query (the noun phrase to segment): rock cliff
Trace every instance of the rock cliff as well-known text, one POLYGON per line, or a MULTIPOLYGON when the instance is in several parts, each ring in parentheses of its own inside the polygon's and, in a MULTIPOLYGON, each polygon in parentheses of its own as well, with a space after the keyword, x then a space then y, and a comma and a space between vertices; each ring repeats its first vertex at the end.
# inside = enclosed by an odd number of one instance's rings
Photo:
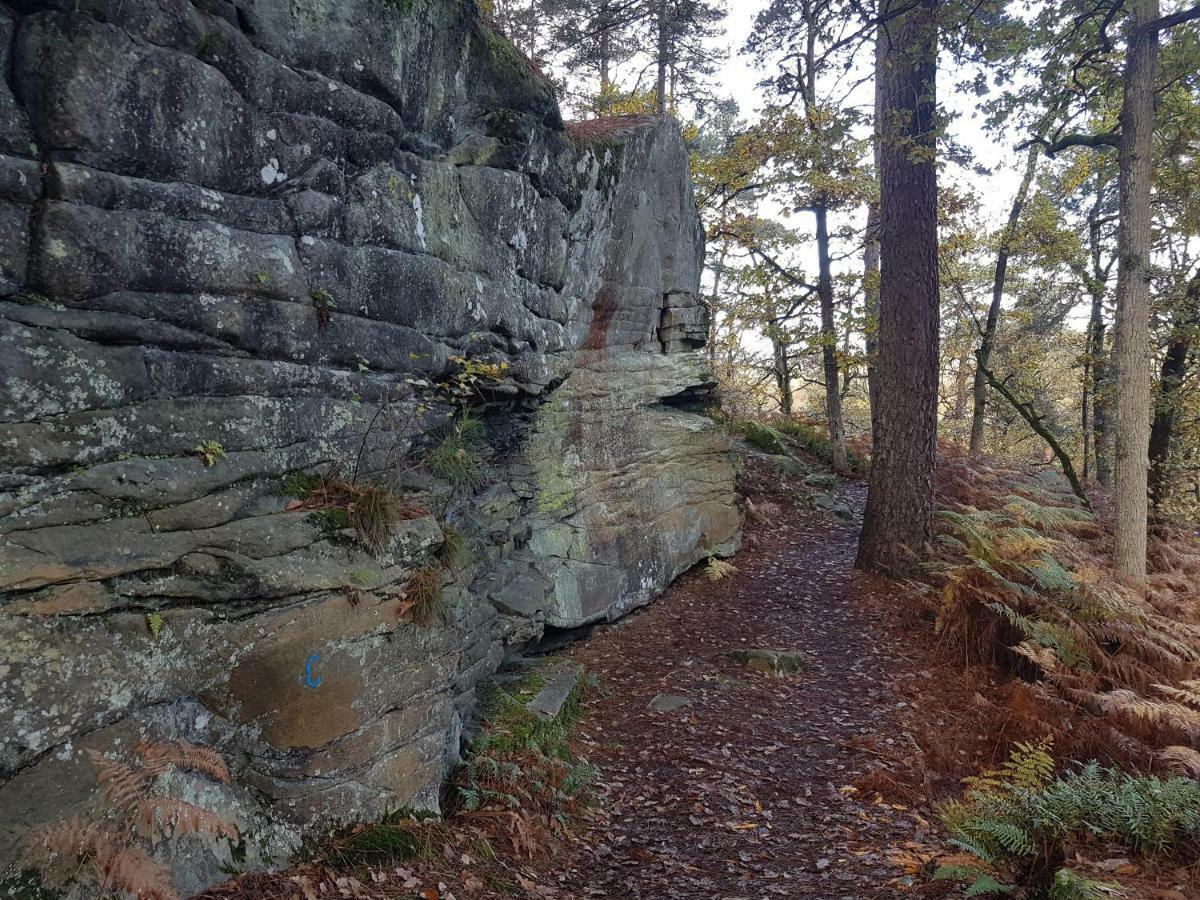
POLYGON ((402 807, 434 807, 480 681, 546 630, 613 618, 647 601, 696 561, 735 548, 740 528, 726 437, 698 412, 711 385, 698 352, 708 330, 697 294, 703 249, 684 147, 674 125, 632 118, 564 127, 550 85, 481 18, 473 0, 5 0, 0 6, 0 564, 0 868, 18 863, 29 826, 97 806, 97 773, 84 750, 118 755, 144 736, 217 748, 234 773, 231 786, 178 776, 172 789, 238 822, 242 843, 195 835, 166 844, 178 889, 189 892, 220 878, 220 868, 281 862, 305 836, 402 807), (386 537, 368 541, 358 523, 373 485, 386 537), (434 579, 435 616, 414 616, 415 583, 434 579))

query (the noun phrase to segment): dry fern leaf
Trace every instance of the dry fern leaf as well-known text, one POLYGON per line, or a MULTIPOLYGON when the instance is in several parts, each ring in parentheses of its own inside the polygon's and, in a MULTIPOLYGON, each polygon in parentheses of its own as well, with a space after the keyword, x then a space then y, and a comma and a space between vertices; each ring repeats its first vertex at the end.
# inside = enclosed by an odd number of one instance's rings
POLYGON ((121 761, 110 758, 97 751, 89 749, 85 752, 97 770, 97 781, 103 788, 106 796, 113 805, 121 809, 135 808, 149 789, 151 782, 151 776, 145 769, 136 769, 121 761))
POLYGON ((1026 658, 1047 673, 1055 672, 1059 667, 1059 659, 1051 649, 1034 644, 1028 641, 1024 641, 1010 648, 1015 652, 1026 658))
POLYGON ((140 757, 146 769, 154 775, 159 775, 172 766, 201 773, 216 781, 227 784, 231 783, 231 777, 224 759, 217 751, 207 747, 197 746, 184 741, 151 742, 143 740, 135 746, 134 753, 140 757))
POLYGON ((1182 681, 1178 686, 1166 685, 1157 683, 1152 685, 1153 688, 1172 700, 1200 711, 1200 681, 1194 680, 1182 681))
POLYGON ((1193 778, 1200 779, 1200 752, 1186 746, 1174 745, 1161 750, 1157 755, 1158 760, 1169 770, 1193 778))
POLYGON ((228 838, 234 841, 238 840, 238 830, 235 824, 227 821, 211 811, 185 801, 167 797, 152 797, 144 799, 136 811, 137 823, 143 834, 154 834, 157 827, 158 833, 187 834, 205 833, 228 838))
POLYGON ((1147 699, 1127 690, 1118 690, 1098 695, 1097 700, 1105 712, 1121 714, 1159 726, 1177 729, 1194 738, 1200 736, 1200 713, 1180 703, 1159 701, 1147 699))
POLYGON ((61 861, 75 861, 92 856, 97 841, 101 839, 102 829, 97 823, 86 820, 77 814, 71 818, 61 820, 56 823, 37 826, 31 829, 26 840, 27 849, 32 857, 52 864, 61 861))
POLYGON ((91 865, 99 874, 104 884, 133 895, 140 900, 178 900, 179 896, 172 885, 169 871, 143 850, 135 846, 115 847, 110 845, 98 848, 91 865))

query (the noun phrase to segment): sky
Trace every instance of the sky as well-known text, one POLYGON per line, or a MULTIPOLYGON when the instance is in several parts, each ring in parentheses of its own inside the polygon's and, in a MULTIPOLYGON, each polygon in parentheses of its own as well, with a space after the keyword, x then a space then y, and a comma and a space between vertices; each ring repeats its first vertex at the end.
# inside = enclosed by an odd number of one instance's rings
MULTIPOLYGON (((985 133, 972 98, 963 96, 952 90, 952 80, 946 75, 947 67, 944 60, 939 87, 939 102, 956 116, 951 128, 954 138, 971 149, 978 163, 993 172, 989 177, 971 173, 970 182, 978 192, 989 221, 1003 221, 1019 184, 1021 156, 1013 147, 985 133)), ((738 52, 744 45, 753 27, 755 17, 769 0, 727 0, 726 35, 718 42, 730 52, 717 79, 721 89, 737 100, 744 117, 749 117, 761 107, 762 93, 758 83, 766 73, 756 68, 752 59, 738 52)), ((872 101, 870 83, 864 86, 864 96, 856 101, 868 106, 872 101)), ((863 52, 871 54, 870 45, 865 45, 863 52)), ((960 173, 951 172, 949 177, 961 177, 960 173)))

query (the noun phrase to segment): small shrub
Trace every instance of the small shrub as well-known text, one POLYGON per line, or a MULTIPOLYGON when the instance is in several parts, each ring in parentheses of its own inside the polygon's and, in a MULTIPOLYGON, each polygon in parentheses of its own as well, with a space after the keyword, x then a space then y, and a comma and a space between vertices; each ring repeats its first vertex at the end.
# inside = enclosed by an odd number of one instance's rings
POLYGON ((461 531, 451 525, 443 523, 442 527, 443 541, 438 550, 438 559, 445 568, 452 569, 469 561, 471 555, 464 536, 461 531))
POLYGON ((390 536, 393 526, 404 517, 401 506, 388 487, 376 484, 358 487, 347 509, 350 524, 369 547, 375 550, 382 549, 390 536))
POLYGON ((195 447, 193 451, 199 456, 202 462, 205 467, 211 467, 226 456, 226 452, 223 446, 220 442, 213 440, 209 440, 203 442, 195 447))
POLYGON ((366 546, 375 551, 383 550, 397 522, 421 515, 423 511, 400 501, 387 486, 380 484, 357 484, 334 473, 315 475, 300 473, 285 477, 282 490, 298 498, 287 508, 295 510, 312 510, 313 518, 324 531, 331 534, 351 527, 366 546))
POLYGON ((444 570, 439 566, 427 565, 414 571, 404 588, 401 597, 400 616, 417 625, 428 626, 446 623, 450 614, 443 596, 444 570))
POLYGON ((477 487, 485 481, 487 445, 483 423, 465 411, 452 419, 435 434, 435 442, 425 458, 425 464, 436 476, 447 482, 455 489, 468 489, 477 487))
MULTIPOLYGON (((832 444, 824 427, 795 419, 788 419, 775 425, 776 430, 796 444, 800 449, 828 463, 832 463, 832 444)), ((862 473, 867 470, 867 460, 847 446, 847 464, 851 472, 862 473)))
POLYGON ((748 420, 739 424, 737 430, 751 447, 770 454, 782 455, 786 452, 779 435, 774 429, 769 426, 748 420))

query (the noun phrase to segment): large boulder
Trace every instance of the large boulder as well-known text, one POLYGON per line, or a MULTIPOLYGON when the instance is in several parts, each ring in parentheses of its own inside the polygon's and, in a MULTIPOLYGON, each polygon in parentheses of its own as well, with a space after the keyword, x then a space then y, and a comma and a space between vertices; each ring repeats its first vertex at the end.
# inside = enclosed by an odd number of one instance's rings
POLYGON ((177 773, 167 787, 237 823, 241 841, 210 835, 176 837, 158 850, 183 893, 209 885, 230 868, 283 861, 306 836, 407 806, 433 808, 481 679, 545 631, 613 618, 650 599, 697 560, 735 549, 740 528, 726 435, 700 412, 712 383, 704 369, 705 309, 698 296, 703 247, 682 140, 674 124, 636 117, 564 128, 550 87, 466 0, 13 0, 0 10, 0 403, 0 865, 20 866, 30 827, 103 806, 89 750, 121 757, 144 738, 215 747, 231 767, 230 785, 177 773), (320 472, 386 485, 405 511, 381 540, 368 540, 307 495, 320 472), (481 424, 483 475, 459 482, 418 462, 461 405, 481 424), (413 583, 441 583, 437 615, 415 613, 413 583))

